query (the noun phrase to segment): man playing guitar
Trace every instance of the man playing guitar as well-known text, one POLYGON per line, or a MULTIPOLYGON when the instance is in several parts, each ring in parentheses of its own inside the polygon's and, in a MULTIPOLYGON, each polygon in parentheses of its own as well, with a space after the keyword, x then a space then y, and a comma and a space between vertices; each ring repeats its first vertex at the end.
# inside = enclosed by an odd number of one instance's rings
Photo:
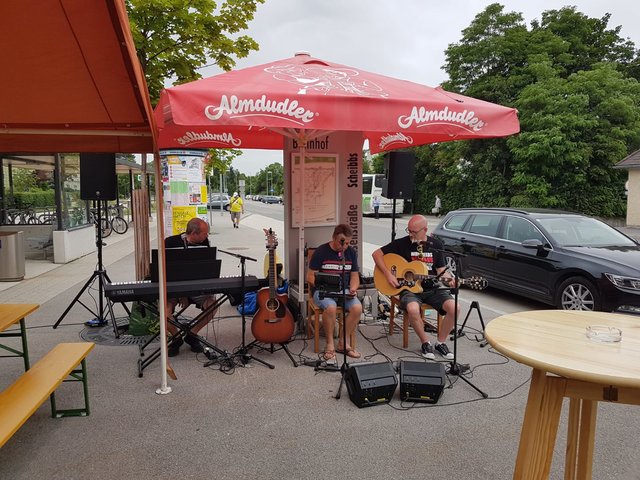
MULTIPOLYGON (((453 359, 453 355, 444 342, 449 332, 454 328, 455 312, 455 302, 449 291, 427 283, 423 282, 423 292, 417 293, 405 290, 400 293, 400 307, 406 311, 406 317, 420 339, 422 356, 429 359, 435 359, 434 350, 446 359, 453 359), (424 330, 424 324, 421 315, 421 303, 427 303, 444 315, 444 320, 440 323, 435 346, 430 343, 427 335, 424 330)), ((454 280, 451 274, 447 270, 442 250, 443 245, 440 241, 432 237, 427 237, 427 219, 421 215, 415 215, 409 220, 407 230, 408 236, 395 240, 373 252, 372 256, 376 266, 383 274, 389 284, 396 289, 401 286, 395 273, 388 268, 384 260, 384 254, 394 253, 404 258, 407 262, 418 261, 426 263, 430 274, 439 276, 440 281, 449 286, 454 286, 454 280)))

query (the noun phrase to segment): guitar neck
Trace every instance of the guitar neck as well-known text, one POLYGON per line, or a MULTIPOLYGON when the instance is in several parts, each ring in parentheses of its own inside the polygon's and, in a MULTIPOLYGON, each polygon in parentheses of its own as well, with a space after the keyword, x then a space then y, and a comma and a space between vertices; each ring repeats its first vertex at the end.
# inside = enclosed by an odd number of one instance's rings
POLYGON ((276 272, 275 253, 275 249, 269 249, 269 280, 270 298, 275 298, 276 294, 276 272))

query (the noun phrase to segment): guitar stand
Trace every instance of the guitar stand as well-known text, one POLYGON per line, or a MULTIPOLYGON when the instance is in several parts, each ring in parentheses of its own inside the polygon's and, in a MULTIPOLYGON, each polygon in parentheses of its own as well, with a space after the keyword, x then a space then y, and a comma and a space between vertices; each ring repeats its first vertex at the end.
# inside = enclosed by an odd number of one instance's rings
POLYGON ((482 336, 475 335, 475 340, 480 343, 480 347, 482 348, 486 346, 488 342, 484 337, 485 325, 480 308, 478 301, 472 301, 468 311, 462 324, 460 328, 451 335, 451 340, 453 340, 455 335, 457 337, 465 336, 464 328, 471 313, 474 309, 476 310, 482 327, 482 336))
MULTIPOLYGON (((298 363, 296 361, 288 348, 287 343, 279 343, 279 348, 275 348, 275 344, 271 343, 269 347, 265 347, 260 344, 262 343, 255 340, 253 342, 249 343, 246 347, 247 350, 253 347, 258 348, 262 350, 265 350, 272 354, 280 350, 284 350, 285 352, 292 362, 294 367, 298 367, 298 363)), ((271 368, 276 368, 271 366, 265 362, 264 363, 271 368)), ((260 359, 254 358, 255 360, 260 361, 260 359)))

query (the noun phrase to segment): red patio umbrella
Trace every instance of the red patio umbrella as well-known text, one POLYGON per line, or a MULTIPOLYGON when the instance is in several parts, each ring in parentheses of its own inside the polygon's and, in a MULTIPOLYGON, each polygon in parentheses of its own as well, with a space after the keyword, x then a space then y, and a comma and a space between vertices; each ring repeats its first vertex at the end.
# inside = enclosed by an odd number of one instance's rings
POLYGON ((516 110, 454 93, 313 58, 306 54, 299 54, 291 58, 230 72, 166 89, 162 93, 155 114, 158 125, 160 148, 242 148, 283 149, 283 135, 295 138, 311 138, 334 131, 360 132, 368 140, 372 153, 431 143, 456 140, 499 137, 516 133, 520 130, 516 110))
MULTIPOLYGON (((307 140, 338 131, 358 132, 368 141, 372 153, 438 142, 507 136, 520 131, 516 110, 431 87, 393 78, 314 58, 304 52, 291 58, 225 73, 163 90, 154 114, 159 131, 159 148, 205 148, 284 149, 284 137, 294 138, 301 146, 300 157, 305 158, 307 140)), ((298 251, 304 251, 304 218, 299 223, 298 251)), ((304 259, 299 255, 298 278, 302 283, 304 259)), ((303 288, 299 288, 300 301, 304 308, 303 288)), ((305 189, 303 172, 301 190, 305 189)), ((304 203, 299 207, 304 217, 304 203)))

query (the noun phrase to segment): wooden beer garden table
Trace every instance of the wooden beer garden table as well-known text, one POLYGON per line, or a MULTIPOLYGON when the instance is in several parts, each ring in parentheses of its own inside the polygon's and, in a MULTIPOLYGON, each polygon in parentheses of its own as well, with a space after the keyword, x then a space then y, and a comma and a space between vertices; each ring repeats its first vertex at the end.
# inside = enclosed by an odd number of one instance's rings
POLYGON ((25 317, 39 308, 39 304, 0 304, 0 338, 15 337, 21 337, 22 343, 22 351, 17 350, 6 345, 0 343, 0 349, 13 353, 11 355, 0 355, 0 357, 13 357, 18 356, 23 357, 25 369, 25 371, 30 368, 25 320, 25 317), (20 333, 10 332, 4 332, 15 324, 20 323, 20 333))
POLYGON ((531 366, 533 370, 513 479, 535 479, 548 478, 564 396, 570 398, 564 479, 591 479, 592 471, 597 405, 600 401, 640 405, 640 317, 615 313, 553 310, 541 310, 508 314, 492 320, 486 327, 486 338, 496 350, 520 363, 531 366), (622 331, 622 340, 618 342, 599 342, 587 337, 587 327, 595 325, 615 327, 622 331))

